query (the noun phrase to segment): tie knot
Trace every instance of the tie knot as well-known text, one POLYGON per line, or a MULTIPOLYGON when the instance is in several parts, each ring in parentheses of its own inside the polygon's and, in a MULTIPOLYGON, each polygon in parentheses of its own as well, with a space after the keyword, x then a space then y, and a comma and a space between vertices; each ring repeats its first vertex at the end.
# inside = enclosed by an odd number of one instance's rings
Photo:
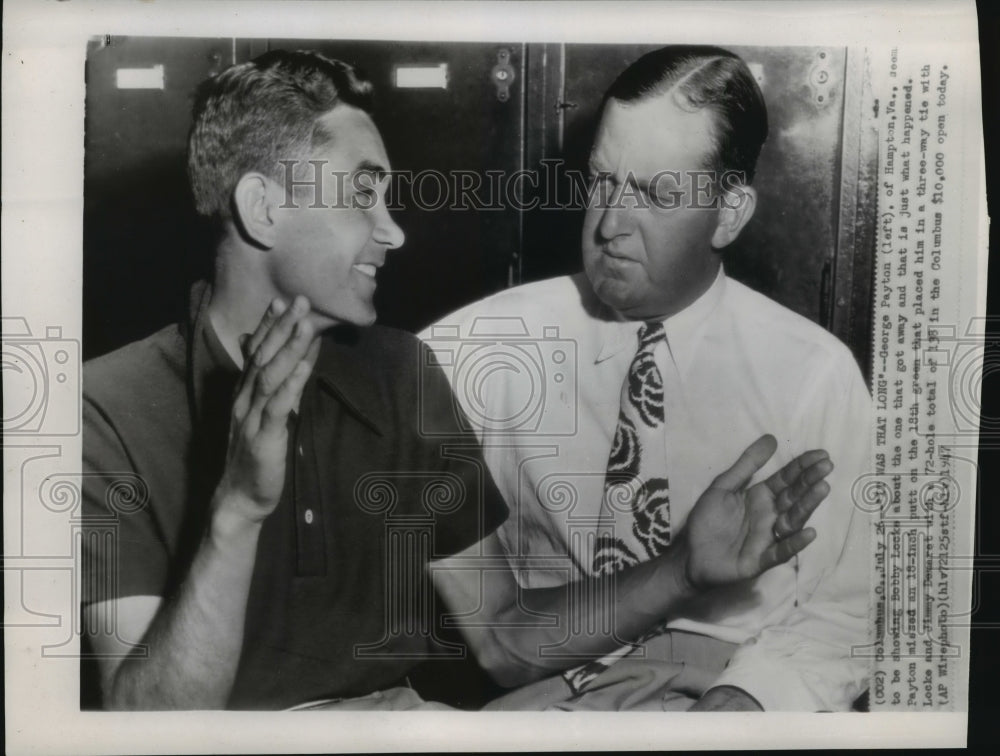
POLYGON ((667 339, 664 326, 661 321, 644 323, 640 328, 638 334, 639 350, 652 349, 658 341, 667 339))

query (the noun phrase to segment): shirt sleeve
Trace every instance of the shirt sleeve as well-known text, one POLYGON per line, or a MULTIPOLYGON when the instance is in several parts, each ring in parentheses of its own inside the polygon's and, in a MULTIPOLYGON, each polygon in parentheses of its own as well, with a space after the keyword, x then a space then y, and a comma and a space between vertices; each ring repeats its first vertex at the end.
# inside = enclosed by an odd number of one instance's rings
POLYGON ((440 487, 424 488, 430 499, 424 503, 435 512, 435 534, 436 556, 447 556, 464 550, 494 532, 508 518, 508 509, 485 462, 481 445, 464 412, 455 397, 447 377, 426 345, 420 342, 420 361, 423 371, 420 411, 424 429, 430 431, 426 436, 428 460, 427 469, 440 469, 443 473, 440 487))
POLYGON ((150 491, 146 480, 137 472, 113 423, 101 409, 85 395, 83 403, 82 468, 81 500, 83 516, 81 603, 87 605, 129 596, 161 595, 167 576, 168 554, 150 510, 150 491))
POLYGON ((817 539, 800 554, 799 585, 812 590, 798 596, 798 604, 781 623, 768 627, 739 648, 715 685, 734 685, 753 695, 765 710, 847 711, 868 683, 870 660, 863 650, 869 639, 871 516, 853 504, 852 490, 856 481, 871 468, 871 399, 853 360, 840 359, 839 366, 828 366, 815 377, 815 391, 809 392, 798 409, 803 415, 802 435, 795 439, 807 445, 793 451, 797 454, 809 448, 827 448, 836 468, 828 479, 832 490, 810 522, 817 529, 817 539))

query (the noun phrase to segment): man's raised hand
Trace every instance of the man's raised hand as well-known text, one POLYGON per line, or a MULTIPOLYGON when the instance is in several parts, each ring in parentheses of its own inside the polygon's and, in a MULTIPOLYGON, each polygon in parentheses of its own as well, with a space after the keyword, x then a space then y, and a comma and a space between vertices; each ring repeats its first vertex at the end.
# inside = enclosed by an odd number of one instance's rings
POLYGON ((280 299, 272 302, 254 333, 240 340, 245 362, 232 409, 226 467, 217 492, 217 506, 224 500, 236 507, 241 515, 251 521, 263 521, 278 504, 284 484, 288 437, 287 424, 290 413, 298 408, 303 389, 318 355, 319 341, 308 319, 309 303, 304 297, 297 297, 289 308, 280 299))
POLYGON ((790 559, 815 539, 815 530, 803 526, 830 490, 824 479, 834 467, 824 450, 809 451, 796 458, 766 480, 746 489, 750 479, 774 454, 777 444, 773 436, 765 435, 748 447, 734 465, 716 478, 711 486, 699 499, 689 516, 681 537, 688 551, 686 575, 693 588, 705 589, 754 577, 790 559))

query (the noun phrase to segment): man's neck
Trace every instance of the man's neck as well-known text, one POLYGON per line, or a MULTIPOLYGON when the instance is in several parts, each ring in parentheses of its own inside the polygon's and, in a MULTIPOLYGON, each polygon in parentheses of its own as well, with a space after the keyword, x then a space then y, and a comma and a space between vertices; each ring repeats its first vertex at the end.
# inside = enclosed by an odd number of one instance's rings
POLYGON ((255 332, 269 304, 277 295, 264 272, 260 269, 260 260, 253 260, 253 252, 242 247, 239 242, 226 237, 219 244, 216 254, 215 279, 208 314, 211 324, 221 344, 236 363, 242 368, 244 361, 240 345, 240 335, 255 332))
POLYGON ((644 313, 617 313, 622 320, 653 322, 663 322, 685 311, 701 298, 710 289, 717 279, 722 269, 721 261, 706 270, 696 283, 687 287, 682 297, 668 303, 664 303, 663 307, 656 310, 644 313))

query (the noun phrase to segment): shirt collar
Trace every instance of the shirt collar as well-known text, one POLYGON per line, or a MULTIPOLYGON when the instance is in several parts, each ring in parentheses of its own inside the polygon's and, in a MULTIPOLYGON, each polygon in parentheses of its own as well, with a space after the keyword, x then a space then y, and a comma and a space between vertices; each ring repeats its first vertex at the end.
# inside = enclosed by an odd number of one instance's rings
MULTIPOLYGON (((377 393, 376 367, 369 356, 358 349, 353 348, 362 336, 359 329, 352 327, 340 327, 332 330, 323 336, 319 355, 310 381, 316 381, 326 390, 332 393, 359 420, 381 436, 388 426, 385 405, 377 393)), ((208 282, 200 281, 191 288, 188 327, 189 360, 192 381, 191 388, 195 407, 200 417, 206 401, 213 401, 206 395, 213 383, 213 378, 222 374, 234 381, 241 371, 223 346, 210 322, 208 307, 211 300, 212 288, 208 282)))
MULTIPOLYGON (((726 287, 726 277, 721 264, 717 276, 707 290, 686 308, 663 321, 670 353, 674 363, 681 367, 691 359, 694 347, 698 342, 703 328, 723 297, 726 287)), ((595 364, 614 356, 624 350, 635 351, 637 347, 636 334, 642 322, 629 320, 614 312, 615 318, 601 320, 599 327, 602 332, 595 364)))
POLYGON ((364 335, 358 327, 343 326, 331 330, 322 340, 320 353, 313 371, 315 378, 324 389, 334 394, 356 418, 376 433, 383 436, 390 426, 386 406, 377 388, 381 384, 375 380, 379 367, 374 362, 378 355, 369 356, 365 350, 354 348, 364 335))

